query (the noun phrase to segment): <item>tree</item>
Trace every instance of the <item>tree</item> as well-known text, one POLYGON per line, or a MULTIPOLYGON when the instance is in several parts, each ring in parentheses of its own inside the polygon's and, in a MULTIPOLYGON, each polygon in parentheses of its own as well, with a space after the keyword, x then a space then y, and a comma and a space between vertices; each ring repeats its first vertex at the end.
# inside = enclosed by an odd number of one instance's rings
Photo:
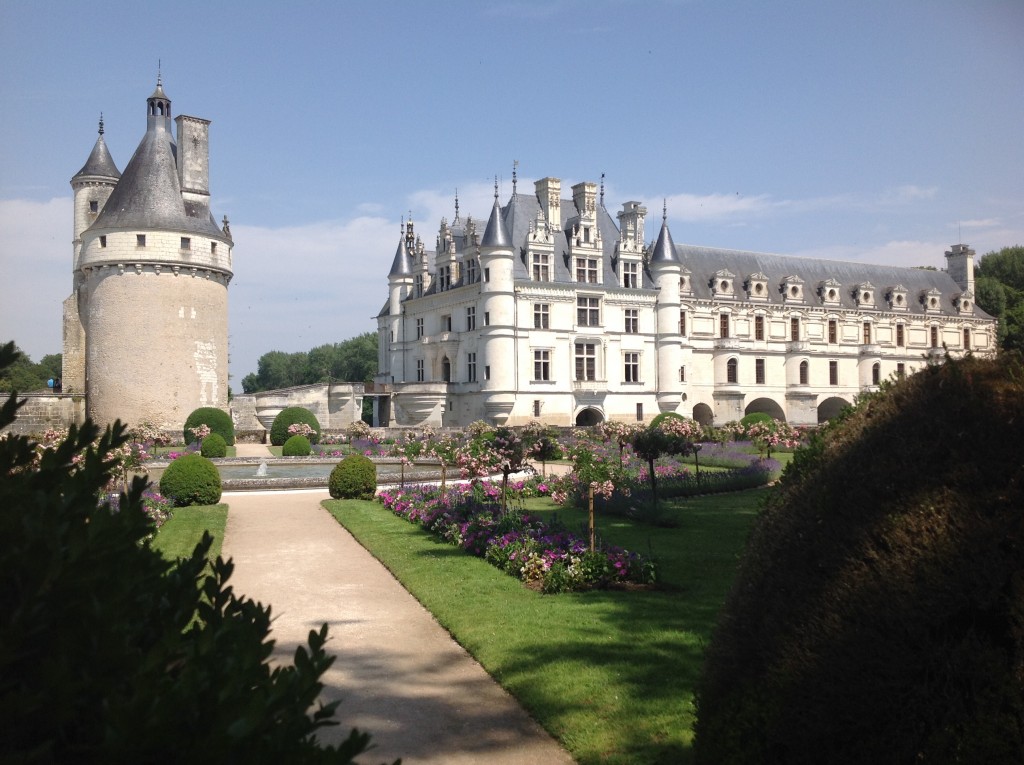
MULTIPOLYGON (((354 730, 338 747, 318 744, 315 732, 334 723, 335 703, 319 704, 320 677, 334 660, 324 650, 328 627, 309 633, 308 644, 295 649, 294 665, 271 668, 270 608, 235 595, 227 584, 232 571, 231 561, 206 562, 212 539, 207 535, 188 558, 169 563, 145 542, 155 529, 143 510, 142 493, 149 483, 140 476, 113 502, 103 493, 116 463, 108 456, 127 442, 124 426, 117 422, 103 433, 89 420, 53 448, 40 451, 27 436, 7 436, 0 443, 0 589, 0 760, 22 762, 107 762, 210 761, 348 763, 367 748, 369 736, 354 730)), ((0 428, 11 424, 20 405, 13 393, 0 408, 0 428)), ((17 358, 11 342, 0 349, 0 373, 17 358)))
POLYGON ((375 333, 368 332, 340 343, 327 344, 316 347, 307 352, 286 353, 279 351, 270 351, 259 358, 257 373, 248 375, 242 380, 243 392, 250 393, 301 385, 330 382, 369 382, 377 370, 377 343, 375 333))
POLYGON ((62 358, 61 354, 51 354, 44 356, 40 363, 33 363, 29 356, 12 343, 15 357, 11 364, 0 373, 0 391, 9 391, 16 390, 25 392, 48 389, 48 381, 52 379, 57 380, 61 375, 62 358))
POLYGON ((999 320, 999 344, 1005 350, 1024 350, 1024 246, 1003 247, 1000 251, 988 253, 981 258, 976 269, 976 302, 978 306, 999 320))

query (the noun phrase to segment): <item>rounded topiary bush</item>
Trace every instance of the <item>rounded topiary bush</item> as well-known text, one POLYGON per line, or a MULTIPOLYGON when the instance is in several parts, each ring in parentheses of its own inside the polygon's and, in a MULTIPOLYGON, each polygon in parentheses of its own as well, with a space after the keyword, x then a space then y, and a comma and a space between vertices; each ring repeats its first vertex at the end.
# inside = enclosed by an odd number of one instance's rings
POLYGON ((309 456, 311 452, 311 445, 309 440, 305 436, 295 435, 289 438, 284 444, 282 448, 282 455, 287 457, 294 456, 309 456))
POLYGON ((654 417, 650 424, 653 427, 659 427, 667 421, 671 420, 686 421, 687 418, 675 412, 663 412, 654 417))
POLYGON ((291 425, 303 423, 310 426, 314 432, 309 437, 310 443, 318 443, 321 428, 316 416, 308 409, 301 407, 287 407, 276 416, 270 430, 270 436, 271 444, 275 446, 281 446, 293 435, 287 431, 291 425))
POLYGON ((193 453, 181 456, 171 462, 161 478, 159 486, 161 495, 173 501, 175 506, 206 505, 218 503, 222 492, 221 479, 216 467, 210 460, 198 454, 193 453))
POLYGON ((212 458, 222 458, 226 456, 227 450, 227 446, 222 436, 218 433, 212 433, 202 440, 200 452, 203 457, 212 458))
POLYGON ((741 427, 745 430, 754 424, 763 423, 771 424, 776 421, 770 414, 763 412, 753 412, 743 417, 740 421, 741 427))
POLYGON ((183 428, 184 443, 189 444, 196 440, 190 430, 203 424, 207 425, 212 433, 217 433, 223 438, 226 445, 234 445, 234 427, 230 415, 225 411, 215 407, 202 407, 193 411, 187 418, 183 428))
POLYGON ((994 360, 968 358, 927 368, 862 400, 856 408, 827 426, 797 453, 756 519, 739 571, 710 644, 698 692, 695 756, 698 763, 1018 763, 1024 750, 1024 468, 1019 439, 1024 418, 1024 364, 1019 356, 1005 354, 994 360))
POLYGON ((374 499, 377 485, 376 466, 369 458, 359 454, 350 454, 339 462, 331 472, 329 480, 329 492, 332 498, 339 499, 374 499))

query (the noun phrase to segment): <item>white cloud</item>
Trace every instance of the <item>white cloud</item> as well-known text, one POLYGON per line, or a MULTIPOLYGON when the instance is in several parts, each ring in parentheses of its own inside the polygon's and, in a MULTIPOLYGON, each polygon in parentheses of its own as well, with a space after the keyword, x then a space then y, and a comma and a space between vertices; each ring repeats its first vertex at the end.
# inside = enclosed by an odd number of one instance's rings
POLYGON ((924 200, 929 200, 934 198, 938 192, 938 187, 925 187, 908 184, 883 191, 880 197, 880 201, 882 205, 903 204, 924 200))
POLYGON ((903 267, 933 266, 939 268, 945 268, 944 252, 948 249, 948 244, 932 241, 894 240, 864 248, 844 245, 834 245, 795 252, 795 256, 840 261, 847 261, 903 267))
POLYGON ((0 200, 0 258, 5 276, 0 282, 0 341, 14 340, 35 361, 48 354, 60 353, 62 348, 62 302, 71 293, 72 273, 73 206, 70 196, 42 202, 23 200, 0 200))

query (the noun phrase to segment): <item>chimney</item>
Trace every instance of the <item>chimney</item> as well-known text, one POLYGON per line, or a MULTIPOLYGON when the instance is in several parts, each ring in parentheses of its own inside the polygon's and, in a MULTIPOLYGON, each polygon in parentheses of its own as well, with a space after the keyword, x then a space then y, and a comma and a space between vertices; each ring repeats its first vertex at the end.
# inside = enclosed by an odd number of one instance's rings
POLYGON ((178 172, 181 189, 186 198, 190 195, 209 196, 209 147, 208 142, 210 121, 194 117, 182 115, 175 118, 177 134, 178 172))
POLYGON ((547 177, 535 182, 535 188, 537 196, 550 228, 554 230, 561 230, 560 199, 560 178, 547 177))
POLYGON ((951 245, 951 250, 946 252, 947 266, 946 271, 964 292, 974 292, 974 261, 975 251, 964 244, 951 245))

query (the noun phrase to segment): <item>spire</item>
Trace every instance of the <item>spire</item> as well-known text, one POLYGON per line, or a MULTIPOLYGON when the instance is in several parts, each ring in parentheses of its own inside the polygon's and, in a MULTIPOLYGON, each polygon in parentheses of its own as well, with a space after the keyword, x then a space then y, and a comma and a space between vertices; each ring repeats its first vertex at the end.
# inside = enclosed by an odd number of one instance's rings
POLYGON ((599 202, 601 207, 604 208, 605 182, 605 174, 603 171, 601 175, 600 192, 600 198, 599 202))
POLYGON ((412 275, 412 271, 407 249, 406 242, 405 225, 403 220, 401 227, 400 240, 388 276, 392 278, 412 275))
POLYGON ((98 127, 98 136, 93 148, 85 164, 72 180, 80 177, 89 176, 116 180, 120 178, 121 174, 117 168, 107 148, 103 138, 104 132, 104 120, 101 112, 98 127))
POLYGON ((458 191, 456 187, 455 192, 455 215, 453 221, 453 227, 460 222, 458 191))
POLYGON ((676 264, 680 262, 676 253, 675 246, 670 233, 667 222, 667 201, 663 206, 663 215, 662 224, 658 239, 654 247, 650 260, 651 265, 667 263, 676 264))
POLYGON ((507 248, 511 247, 511 238, 503 220, 501 207, 498 198, 498 187, 497 176, 495 176, 495 191, 493 207, 481 243, 481 247, 500 247, 507 248))
POLYGON ((512 195, 514 199, 517 195, 517 169, 519 164, 518 160, 513 160, 513 169, 512 178, 513 190, 512 195))

